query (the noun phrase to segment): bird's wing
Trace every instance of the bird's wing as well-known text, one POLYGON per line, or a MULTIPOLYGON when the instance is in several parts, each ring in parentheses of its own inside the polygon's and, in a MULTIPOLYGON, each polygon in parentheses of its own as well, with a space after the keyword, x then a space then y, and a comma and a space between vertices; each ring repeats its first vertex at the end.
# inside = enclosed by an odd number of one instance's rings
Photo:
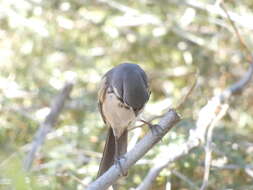
POLYGON ((104 103, 106 93, 108 86, 106 83, 106 77, 103 77, 101 82, 100 85, 98 93, 98 107, 103 120, 105 124, 107 124, 106 119, 103 112, 102 107, 103 101, 104 103))

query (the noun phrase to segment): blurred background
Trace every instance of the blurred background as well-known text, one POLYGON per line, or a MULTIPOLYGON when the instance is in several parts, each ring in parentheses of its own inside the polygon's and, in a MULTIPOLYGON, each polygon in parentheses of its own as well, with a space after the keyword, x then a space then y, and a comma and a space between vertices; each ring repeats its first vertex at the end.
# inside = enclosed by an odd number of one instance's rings
MULTIPOLYGON (((37 189, 41 190, 62 189, 80 189, 95 179, 106 136, 106 129, 98 112, 96 99, 99 81, 105 72, 126 60, 138 64, 148 73, 151 83, 152 94, 142 117, 147 118, 163 113, 166 109, 176 106, 187 92, 195 78, 195 73, 198 72, 198 84, 180 112, 183 117, 182 121, 136 165, 130 169, 128 176, 119 182, 122 190, 134 188, 140 183, 154 163, 155 156, 169 145, 176 145, 185 141, 189 134, 190 129, 194 127, 198 112, 214 94, 219 92, 240 78, 248 67, 239 43, 232 28, 221 9, 214 0, 166 0, 133 0, 127 1, 95 0, 71 0, 67 1, 49 0, 0 0, 0 7, 0 172, 0 189, 6 190, 37 189), (45 143, 37 155, 30 174, 22 173, 22 165, 27 152, 26 145, 31 142, 37 130, 50 110, 50 105, 67 81, 74 81, 74 87, 53 129, 48 135, 45 143)), ((232 100, 227 114, 214 131, 214 150, 209 185, 209 190, 226 189, 253 189, 253 116, 253 88, 251 87, 232 100)), ((159 175, 152 188, 157 190, 172 189, 189 190, 201 185, 204 168, 204 148, 198 148, 185 157, 171 165, 159 175)), ((225 4, 249 47, 253 47, 253 13, 253 0, 230 1, 225 4)), ((149 129, 131 131, 130 138, 140 139, 149 129)))

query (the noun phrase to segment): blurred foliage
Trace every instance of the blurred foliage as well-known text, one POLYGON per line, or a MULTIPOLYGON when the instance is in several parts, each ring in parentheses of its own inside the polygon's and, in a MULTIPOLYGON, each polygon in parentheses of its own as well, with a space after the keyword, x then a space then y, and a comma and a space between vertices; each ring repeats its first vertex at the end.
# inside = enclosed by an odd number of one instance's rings
MULTIPOLYGON (((152 96, 145 110, 144 116, 157 115, 167 108, 175 106, 190 87, 195 72, 199 71, 199 83, 184 107, 180 112, 184 119, 156 146, 144 157, 142 161, 131 169, 127 178, 120 180, 123 189, 131 189, 139 184, 152 166, 153 158, 167 146, 184 142, 188 135, 190 129, 194 127, 194 121, 199 110, 213 94, 225 88, 242 76, 247 67, 239 42, 226 19, 211 10, 217 8, 212 0, 187 1, 171 0, 167 1, 143 0, 138 1, 76 0, 63 1, 51 0, 1 0, 0 5, 0 95, 0 189, 37 189, 41 190, 62 189, 81 189, 82 183, 86 185, 95 178, 105 138, 105 128, 97 109, 96 96, 98 83, 105 72, 121 62, 128 61, 140 64, 147 72, 151 81, 152 96), (67 80, 75 80, 75 86, 57 123, 36 158, 31 174, 27 175, 22 172, 22 163, 27 151, 26 145, 32 140, 36 131, 48 112, 53 99, 67 80), (205 9, 199 5, 208 5, 214 8, 205 9)), ((252 176, 243 168, 252 164, 253 154, 253 88, 251 87, 233 99, 225 119, 220 122, 214 133, 214 158, 211 172, 209 189, 253 189, 252 176), (225 166, 237 166, 231 168, 225 166)), ((172 164, 168 170, 162 172, 152 189, 179 189, 193 189, 189 184, 172 173, 170 169, 180 172, 198 186, 202 184, 204 152, 201 147, 184 158, 172 164)), ((241 16, 236 22, 249 47, 253 47, 252 24, 252 11, 253 5, 251 0, 239 1, 230 1, 227 5, 229 10, 241 16)), ((145 135, 146 129, 140 135, 145 135)))

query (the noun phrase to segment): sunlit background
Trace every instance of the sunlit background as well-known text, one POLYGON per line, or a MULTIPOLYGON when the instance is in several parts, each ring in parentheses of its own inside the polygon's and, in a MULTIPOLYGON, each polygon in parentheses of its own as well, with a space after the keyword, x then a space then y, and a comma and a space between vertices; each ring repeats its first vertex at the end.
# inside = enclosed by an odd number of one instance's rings
MULTIPOLYGON (((240 78, 248 67, 238 40, 220 7, 212 0, 170 0, 166 1, 146 0, 115 1, 107 0, 71 0, 67 1, 47 0, 1 0, 0 5, 0 172, 0 189, 39 189, 43 190, 64 189, 81 189, 95 179, 107 131, 98 112, 96 96, 99 82, 104 73, 116 65, 125 61, 137 63, 148 73, 151 84, 152 95, 143 115, 144 119, 163 113, 166 109, 176 106, 187 92, 198 73, 198 84, 180 112, 184 119, 130 171, 128 177, 120 181, 122 190, 134 188, 140 183, 154 163, 160 161, 153 158, 171 144, 176 150, 177 144, 185 141, 201 107, 207 103, 208 99, 240 78), (74 88, 54 128, 48 135, 45 143, 37 155, 30 174, 25 174, 22 169, 23 161, 27 153, 27 146, 32 140, 39 126, 49 112, 52 101, 68 81, 74 82, 74 88)), ((253 189, 253 135, 253 90, 252 86, 238 96, 232 99, 228 113, 214 131, 213 160, 208 189, 253 189)), ((194 189, 202 183, 204 159, 204 148, 198 148, 184 158, 174 163, 160 174, 154 183, 153 190, 178 189, 183 190, 194 189), (194 184, 189 184, 189 180, 194 184)), ((226 4, 232 17, 249 47, 253 47, 253 16, 252 12, 253 4, 251 0, 239 1, 230 1, 226 4)), ((148 131, 146 127, 131 132, 129 140, 131 146, 148 131)))

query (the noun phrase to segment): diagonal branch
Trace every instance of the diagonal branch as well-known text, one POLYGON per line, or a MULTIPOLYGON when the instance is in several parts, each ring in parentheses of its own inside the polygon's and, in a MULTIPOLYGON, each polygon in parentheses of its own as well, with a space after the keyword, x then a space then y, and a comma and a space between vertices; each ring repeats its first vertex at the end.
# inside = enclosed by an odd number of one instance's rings
MULTIPOLYGON (((155 133, 149 132, 140 142, 135 145, 133 149, 129 151, 125 156, 124 154, 124 159, 120 160, 123 170, 126 171, 132 166, 151 149, 155 144, 159 142, 164 135, 180 120, 180 116, 172 109, 170 109, 163 117, 160 121, 159 124, 161 130, 157 130, 157 132, 155 133)), ((108 188, 110 186, 118 179, 119 179, 121 173, 120 172, 119 168, 114 165, 111 168, 95 181, 89 185, 87 189, 85 190, 104 190, 108 188)))
POLYGON ((36 153, 40 147, 41 147, 45 140, 46 136, 50 131, 56 122, 64 106, 65 100, 68 98, 71 91, 73 87, 73 83, 67 83, 59 94, 56 96, 51 105, 51 109, 44 121, 40 126, 34 137, 33 141, 32 141, 30 150, 26 157, 24 161, 24 170, 29 171, 32 165, 34 158, 35 160, 36 153))
POLYGON ((199 189, 197 185, 186 176, 183 174, 175 170, 170 171, 172 172, 172 174, 179 178, 183 181, 189 185, 190 188, 191 186, 191 189, 198 190, 199 189))

